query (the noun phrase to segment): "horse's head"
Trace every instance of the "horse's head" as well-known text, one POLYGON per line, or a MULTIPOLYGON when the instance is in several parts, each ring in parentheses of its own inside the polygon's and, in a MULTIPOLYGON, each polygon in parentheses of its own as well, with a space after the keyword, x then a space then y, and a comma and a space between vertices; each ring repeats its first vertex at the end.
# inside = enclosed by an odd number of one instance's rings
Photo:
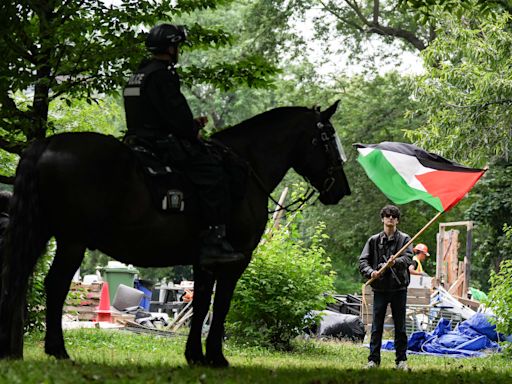
POLYGON ((302 144, 293 167, 300 174, 308 180, 317 189, 320 194, 319 199, 324 204, 337 204, 342 197, 351 193, 348 182, 343 169, 343 163, 347 160, 343 148, 336 132, 330 121, 337 108, 339 101, 337 101, 325 111, 312 111, 316 114, 314 124, 308 123, 313 127, 306 129, 304 135, 300 141, 302 144))

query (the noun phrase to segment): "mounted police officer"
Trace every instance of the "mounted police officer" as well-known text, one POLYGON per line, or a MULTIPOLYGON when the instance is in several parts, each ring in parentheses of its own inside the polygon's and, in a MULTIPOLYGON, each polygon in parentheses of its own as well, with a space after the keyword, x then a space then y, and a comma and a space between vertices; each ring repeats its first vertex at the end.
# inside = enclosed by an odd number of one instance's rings
POLYGON ((180 90, 180 80, 175 68, 179 58, 180 44, 186 41, 186 31, 184 27, 170 24, 160 24, 151 29, 146 40, 146 47, 152 55, 152 59, 143 61, 136 72, 131 76, 124 90, 124 100, 128 132, 125 141, 136 140, 143 143, 167 164, 171 163, 184 171, 195 186, 199 196, 204 229, 201 234, 202 243, 199 263, 206 267, 214 265, 236 262, 243 259, 243 254, 235 252, 226 239, 226 223, 229 213, 229 190, 227 177, 219 160, 209 154, 204 143, 200 140, 199 131, 208 122, 205 116, 194 119, 190 108, 186 99, 180 90))

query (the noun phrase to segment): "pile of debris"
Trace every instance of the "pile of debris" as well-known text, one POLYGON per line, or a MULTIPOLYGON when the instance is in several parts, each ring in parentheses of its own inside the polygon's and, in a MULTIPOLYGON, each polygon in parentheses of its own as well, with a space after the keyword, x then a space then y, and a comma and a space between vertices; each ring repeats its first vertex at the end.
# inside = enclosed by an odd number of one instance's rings
POLYGON ((158 300, 148 302, 147 307, 155 311, 151 312, 142 306, 146 297, 145 292, 123 284, 118 285, 111 304, 108 282, 102 281, 89 284, 77 282, 73 283, 64 306, 63 327, 68 329, 93 327, 102 328, 123 328, 137 332, 146 332, 172 335, 181 327, 187 324, 192 316, 193 288, 193 282, 186 281, 181 284, 162 284, 154 291, 158 300))

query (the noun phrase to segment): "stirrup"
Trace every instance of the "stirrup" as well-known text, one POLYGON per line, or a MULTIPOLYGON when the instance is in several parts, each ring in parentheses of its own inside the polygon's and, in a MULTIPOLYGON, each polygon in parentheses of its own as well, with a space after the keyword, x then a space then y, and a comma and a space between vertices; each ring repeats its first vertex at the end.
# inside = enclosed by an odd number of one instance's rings
POLYGON ((182 191, 174 189, 167 191, 162 200, 162 210, 166 211, 183 212, 184 210, 184 196, 182 191))

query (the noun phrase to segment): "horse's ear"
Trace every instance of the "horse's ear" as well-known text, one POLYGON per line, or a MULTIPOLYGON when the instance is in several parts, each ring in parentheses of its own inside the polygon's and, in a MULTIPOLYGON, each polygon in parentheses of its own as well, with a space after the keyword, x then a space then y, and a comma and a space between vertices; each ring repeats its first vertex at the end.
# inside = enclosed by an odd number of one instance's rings
POLYGON ((322 120, 324 121, 328 121, 336 111, 340 100, 337 100, 335 103, 325 110, 326 111, 321 112, 322 120))

